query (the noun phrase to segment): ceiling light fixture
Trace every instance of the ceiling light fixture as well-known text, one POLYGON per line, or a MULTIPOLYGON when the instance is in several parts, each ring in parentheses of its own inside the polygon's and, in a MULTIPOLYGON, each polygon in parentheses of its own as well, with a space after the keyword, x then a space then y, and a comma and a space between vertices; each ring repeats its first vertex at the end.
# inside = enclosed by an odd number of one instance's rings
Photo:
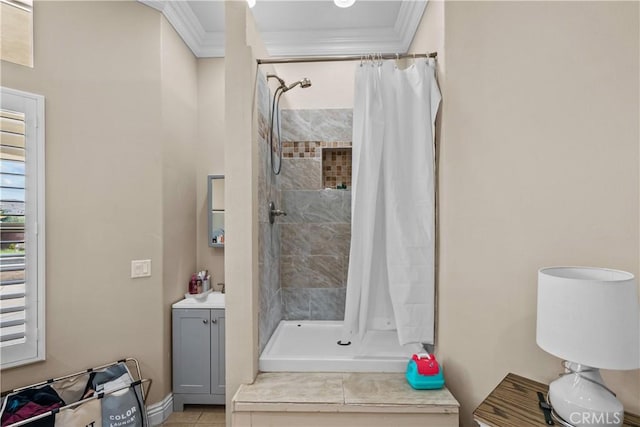
POLYGON ((334 0, 334 4, 339 7, 342 8, 346 8, 350 7, 354 4, 356 0, 334 0))
POLYGON ((249 8, 253 8, 256 4, 256 0, 247 0, 248 6, 249 8))

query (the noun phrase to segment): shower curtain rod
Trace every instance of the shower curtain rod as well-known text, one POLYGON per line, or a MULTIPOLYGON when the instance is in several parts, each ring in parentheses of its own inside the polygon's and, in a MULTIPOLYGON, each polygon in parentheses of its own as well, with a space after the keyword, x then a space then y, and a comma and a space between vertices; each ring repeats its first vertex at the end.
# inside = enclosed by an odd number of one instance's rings
POLYGON ((340 61, 355 61, 360 60, 362 61, 372 59, 376 60, 380 59, 384 60, 391 59, 416 58, 437 58, 437 52, 430 52, 432 53, 416 54, 370 54, 362 55, 340 56, 314 57, 300 57, 280 58, 258 59, 256 60, 258 65, 263 64, 273 64, 296 63, 329 62, 340 61))

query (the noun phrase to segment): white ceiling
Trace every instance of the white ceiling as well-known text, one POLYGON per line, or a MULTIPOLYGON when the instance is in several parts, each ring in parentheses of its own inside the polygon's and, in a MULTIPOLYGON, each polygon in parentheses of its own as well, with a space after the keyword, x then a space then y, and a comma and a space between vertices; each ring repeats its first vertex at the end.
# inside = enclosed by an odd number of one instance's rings
MULTIPOLYGON (((355 55, 374 53, 405 53, 408 49, 426 7, 427 0, 359 0, 350 8, 337 8, 331 0, 257 0, 257 4, 252 10, 260 33, 270 55, 275 57, 298 56, 355 55)), ((224 57, 224 2, 219 0, 184 1, 180 0, 138 0, 162 12, 197 57, 224 57)))

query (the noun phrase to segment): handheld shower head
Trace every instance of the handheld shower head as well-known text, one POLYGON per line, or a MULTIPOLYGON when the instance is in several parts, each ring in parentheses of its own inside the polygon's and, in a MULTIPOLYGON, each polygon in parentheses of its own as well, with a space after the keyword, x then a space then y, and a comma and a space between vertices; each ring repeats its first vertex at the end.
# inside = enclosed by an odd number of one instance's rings
POLYGON ((307 88, 311 86, 312 84, 310 79, 305 77, 301 80, 294 83, 283 89, 283 93, 299 85, 303 88, 307 88))
POLYGON ((280 174, 282 163, 282 145, 280 137, 280 117, 279 102, 282 95, 288 91, 299 85, 303 88, 307 88, 311 86, 311 80, 306 77, 288 86, 286 84, 283 79, 274 74, 267 74, 267 79, 274 78, 278 80, 279 86, 275 91, 273 95, 270 117, 269 143, 269 147, 271 162, 271 169, 275 176, 276 175, 280 174), (276 165, 274 156, 276 153, 279 161, 276 165), (276 147, 274 151, 274 137, 275 135, 276 147), (274 133, 274 123, 278 123, 275 125, 276 130, 274 133))

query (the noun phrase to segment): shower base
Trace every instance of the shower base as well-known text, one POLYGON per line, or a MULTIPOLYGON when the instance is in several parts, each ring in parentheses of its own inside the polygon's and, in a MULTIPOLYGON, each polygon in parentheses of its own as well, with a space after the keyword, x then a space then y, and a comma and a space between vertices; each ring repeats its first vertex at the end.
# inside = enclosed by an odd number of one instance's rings
POLYGON ((345 347, 337 344, 341 337, 343 321, 281 321, 266 346, 259 359, 259 369, 263 372, 404 372, 413 351, 399 346, 396 331, 369 331, 361 343, 355 342, 345 347))

